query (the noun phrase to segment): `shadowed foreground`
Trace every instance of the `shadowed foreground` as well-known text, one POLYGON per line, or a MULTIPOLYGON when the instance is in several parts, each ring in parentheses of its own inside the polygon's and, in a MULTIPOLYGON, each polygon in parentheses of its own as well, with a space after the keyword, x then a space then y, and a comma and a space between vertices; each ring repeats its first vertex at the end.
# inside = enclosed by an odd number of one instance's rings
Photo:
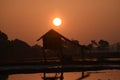
MULTIPOLYGON (((74 72, 95 71, 99 70, 116 69, 120 69, 120 52, 102 51, 91 51, 85 46, 79 44, 78 42, 70 40, 53 30, 51 30, 49 31, 39 39, 37 40, 43 39, 43 47, 37 45, 33 46, 29 46, 28 44, 23 41, 16 39, 12 41, 8 40, 8 39, 7 35, 1 32, 0 33, 0 72, 0 76, 1 80, 6 80, 9 74, 23 74, 32 73, 55 73, 74 72), (113 58, 117 60, 111 60, 109 59, 114 59, 113 58)), ((105 46, 104 48, 107 49, 108 45, 108 43, 107 42, 107 47, 105 46)), ((104 40, 103 43, 104 41, 106 45, 106 43, 104 40)), ((103 47, 102 48, 99 49, 103 49, 103 47)), ((62 77, 61 80, 63 80, 62 77)))

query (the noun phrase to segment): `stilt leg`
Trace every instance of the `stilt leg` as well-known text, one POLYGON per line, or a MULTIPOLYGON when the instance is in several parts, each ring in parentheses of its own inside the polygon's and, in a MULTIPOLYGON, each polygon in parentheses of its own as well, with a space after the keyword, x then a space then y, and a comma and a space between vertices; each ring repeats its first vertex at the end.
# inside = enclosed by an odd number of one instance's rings
POLYGON ((43 75, 45 76, 43 76, 44 80, 46 80, 46 74, 45 71, 43 75))
POLYGON ((82 71, 82 79, 84 76, 84 71, 82 71))
POLYGON ((63 72, 61 72, 60 80, 63 80, 64 79, 63 74, 63 72))

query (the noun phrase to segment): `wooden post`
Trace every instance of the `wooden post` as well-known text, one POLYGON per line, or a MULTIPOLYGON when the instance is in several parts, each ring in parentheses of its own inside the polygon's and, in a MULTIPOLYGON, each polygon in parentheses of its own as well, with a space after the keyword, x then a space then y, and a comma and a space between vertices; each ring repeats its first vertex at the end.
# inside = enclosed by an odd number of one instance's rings
POLYGON ((82 76, 80 77, 84 78, 84 71, 82 71, 82 76))
POLYGON ((44 71, 43 78, 45 80, 46 80, 46 73, 44 71))
MULTIPOLYGON (((84 47, 81 48, 82 58, 82 65, 84 61, 85 56, 84 53, 84 47)), ((82 67, 81 66, 82 70, 82 76, 81 76, 83 79, 84 75, 83 64, 82 67)))
POLYGON ((60 80, 63 80, 64 79, 63 74, 63 72, 61 72, 60 80))

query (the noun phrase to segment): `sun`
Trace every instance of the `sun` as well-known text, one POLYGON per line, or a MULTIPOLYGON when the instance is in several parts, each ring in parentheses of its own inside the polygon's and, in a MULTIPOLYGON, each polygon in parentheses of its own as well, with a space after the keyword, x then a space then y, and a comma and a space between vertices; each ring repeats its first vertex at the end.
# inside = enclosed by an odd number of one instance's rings
POLYGON ((60 18, 54 18, 53 20, 53 24, 58 27, 59 26, 60 26, 62 22, 60 18))

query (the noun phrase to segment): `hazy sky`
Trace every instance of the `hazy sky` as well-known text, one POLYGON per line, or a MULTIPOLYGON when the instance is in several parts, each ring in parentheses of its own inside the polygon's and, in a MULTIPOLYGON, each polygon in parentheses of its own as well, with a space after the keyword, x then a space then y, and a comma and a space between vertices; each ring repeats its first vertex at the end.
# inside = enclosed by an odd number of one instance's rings
POLYGON ((89 43, 90 41, 91 40, 96 39, 94 40, 104 39, 109 41, 112 43, 119 42, 120 40, 120 0, 0 0, 0 30, 8 34, 10 40, 13 39, 18 38, 27 42, 32 45, 36 43, 36 41, 39 37, 52 28, 56 30, 62 34, 70 39, 76 39, 80 41, 80 43, 85 44, 89 43), (63 23, 59 28, 55 28, 52 24, 52 19, 55 17, 59 17, 62 19, 63 23))

